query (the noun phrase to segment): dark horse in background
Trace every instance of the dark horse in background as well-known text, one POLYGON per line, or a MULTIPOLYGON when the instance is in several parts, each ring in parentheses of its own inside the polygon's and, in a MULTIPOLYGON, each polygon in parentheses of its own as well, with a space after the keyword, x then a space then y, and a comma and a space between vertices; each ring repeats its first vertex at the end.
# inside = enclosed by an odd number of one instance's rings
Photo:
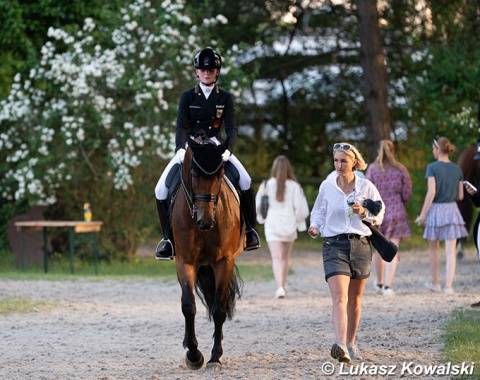
POLYGON ((184 347, 186 364, 190 369, 197 370, 203 366, 204 358, 198 347, 195 331, 195 323, 196 307, 194 290, 207 309, 208 318, 214 322, 213 345, 210 359, 205 368, 216 371, 221 369, 223 325, 227 318, 231 319, 234 313, 236 300, 240 298, 243 288, 243 282, 239 276, 234 263, 235 258, 243 251, 245 236, 245 226, 241 218, 238 194, 224 174, 225 166, 222 155, 228 145, 226 142, 218 146, 203 135, 190 140, 181 171, 181 185, 173 205, 172 216, 172 225, 175 243, 177 277, 181 288, 181 304, 185 322, 184 347))
MULTIPOLYGON (((460 155, 457 161, 457 163, 462 170, 464 178, 474 185, 475 187, 479 188, 480 184, 480 160, 475 160, 474 158, 477 152, 477 145, 472 145, 465 149, 460 155)), ((472 201, 466 190, 463 200, 457 202, 459 208, 466 225, 467 230, 470 232, 473 220, 474 209, 472 201)), ((457 245, 458 250, 457 253, 457 258, 463 259, 465 255, 463 247, 466 241, 466 237, 458 240, 457 245)), ((476 229, 474 229, 473 236, 476 246, 476 229)))

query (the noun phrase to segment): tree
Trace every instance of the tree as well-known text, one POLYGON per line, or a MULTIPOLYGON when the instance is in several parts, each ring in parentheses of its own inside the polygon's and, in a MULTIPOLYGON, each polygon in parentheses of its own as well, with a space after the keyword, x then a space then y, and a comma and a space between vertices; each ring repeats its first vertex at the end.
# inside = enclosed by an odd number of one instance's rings
POLYGON ((110 27, 110 21, 114 19, 120 8, 121 0, 111 0, 107 2, 100 0, 87 0, 75 2, 68 0, 0 0, 0 45, 2 49, 0 53, 0 97, 7 96, 14 76, 18 71, 23 74, 28 73, 31 65, 35 65, 38 60, 41 48, 47 39, 47 32, 48 26, 71 31, 81 24, 86 17, 90 17, 94 12, 97 23, 106 27, 110 27))
POLYGON ((387 84, 385 62, 382 39, 379 26, 379 18, 377 8, 377 0, 361 0, 355 2, 357 9, 358 23, 360 46, 360 61, 363 72, 363 81, 362 92, 364 100, 366 127, 370 161, 374 160, 377 154, 377 142, 383 139, 390 138, 391 129, 390 122, 389 109, 387 105, 387 84))
MULTIPOLYGON (((28 77, 16 75, 8 98, 0 103, 0 150, 1 160, 8 164, 0 169, 1 198, 9 202, 28 201, 30 205, 36 204, 50 206, 45 210, 50 218, 77 219, 84 201, 90 201, 94 218, 103 219, 106 228, 102 234, 103 247, 110 253, 119 252, 127 258, 131 257, 147 232, 158 225, 154 222, 153 189, 166 159, 170 158, 174 149, 173 128, 180 89, 192 78, 192 54, 199 50, 198 29, 185 14, 183 3, 134 1, 120 11, 117 20, 112 20, 113 28, 104 28, 96 25, 93 19, 87 18, 81 28, 73 32, 52 28, 48 31, 49 41, 41 48, 41 62, 30 70, 28 77), (152 219, 143 217, 151 202, 152 219)), ((207 37, 209 26, 228 21, 219 14, 216 18, 205 20, 203 35, 207 37)), ((239 88, 233 81, 230 86, 233 92, 239 88)), ((229 66, 227 61, 225 74, 229 66)))

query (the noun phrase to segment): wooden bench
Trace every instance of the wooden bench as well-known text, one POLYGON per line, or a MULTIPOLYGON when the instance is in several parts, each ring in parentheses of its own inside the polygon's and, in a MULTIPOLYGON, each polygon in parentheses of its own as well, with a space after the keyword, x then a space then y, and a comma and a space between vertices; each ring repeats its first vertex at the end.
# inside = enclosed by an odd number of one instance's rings
POLYGON ((97 221, 88 222, 80 221, 56 221, 39 220, 35 221, 20 221, 14 223, 20 234, 21 256, 24 251, 24 240, 22 236, 22 231, 43 231, 43 243, 44 272, 48 273, 48 260, 47 237, 47 228, 69 228, 69 244, 70 270, 71 274, 74 274, 74 233, 95 233, 94 248, 94 252, 95 274, 98 274, 98 261, 97 238, 98 233, 101 229, 103 222, 97 221))

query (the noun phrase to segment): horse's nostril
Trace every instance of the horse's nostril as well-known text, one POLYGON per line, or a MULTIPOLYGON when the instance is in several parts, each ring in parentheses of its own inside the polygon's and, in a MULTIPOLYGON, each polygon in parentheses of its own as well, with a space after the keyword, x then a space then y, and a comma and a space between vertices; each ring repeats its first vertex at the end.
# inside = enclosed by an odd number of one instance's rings
POLYGON ((216 222, 214 220, 210 222, 201 221, 197 221, 197 225, 200 231, 206 231, 210 230, 215 226, 216 222))

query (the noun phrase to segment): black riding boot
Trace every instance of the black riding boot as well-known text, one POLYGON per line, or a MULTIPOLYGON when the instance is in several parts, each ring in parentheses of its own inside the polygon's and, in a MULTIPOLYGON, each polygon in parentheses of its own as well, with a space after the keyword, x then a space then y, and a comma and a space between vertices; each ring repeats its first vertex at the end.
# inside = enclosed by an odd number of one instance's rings
POLYGON ((156 199, 157 210, 164 237, 157 245, 155 255, 156 259, 161 260, 172 260, 174 255, 173 243, 173 239, 171 229, 169 222, 168 211, 168 205, 166 200, 160 200, 156 199), (159 250, 159 245, 161 247, 159 250))
POLYGON ((246 224, 246 246, 244 249, 248 251, 258 249, 260 246, 260 240, 258 234, 255 230, 256 224, 256 216, 255 197, 254 193, 253 188, 241 192, 241 205, 246 224))

